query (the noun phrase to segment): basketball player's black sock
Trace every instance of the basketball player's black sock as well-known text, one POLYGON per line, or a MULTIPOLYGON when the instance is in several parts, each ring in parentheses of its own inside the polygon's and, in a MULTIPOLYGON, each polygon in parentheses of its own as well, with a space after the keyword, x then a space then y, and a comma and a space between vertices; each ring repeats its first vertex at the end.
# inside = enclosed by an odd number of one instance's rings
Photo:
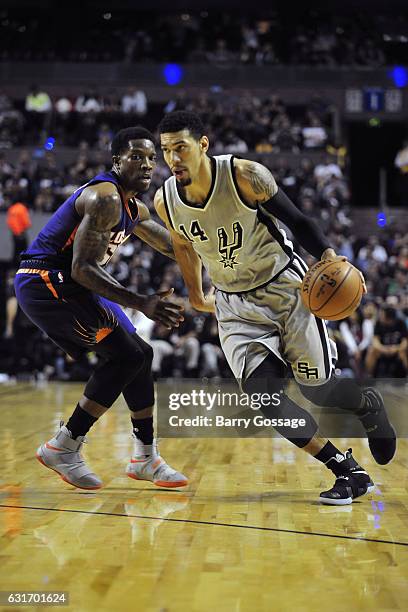
POLYGON ((345 455, 338 449, 329 441, 328 441, 322 449, 315 456, 316 459, 321 462, 337 476, 339 476, 348 473, 350 470, 349 462, 346 459, 345 455))
POLYGON ((140 440, 143 444, 150 445, 152 444, 154 435, 153 428, 153 416, 141 419, 137 419, 131 418, 134 433, 138 440, 140 440))
POLYGON ((98 419, 98 418, 93 416, 86 411, 81 408, 79 404, 77 404, 76 408, 66 424, 66 428, 70 431, 73 439, 75 439, 79 436, 84 436, 98 419))

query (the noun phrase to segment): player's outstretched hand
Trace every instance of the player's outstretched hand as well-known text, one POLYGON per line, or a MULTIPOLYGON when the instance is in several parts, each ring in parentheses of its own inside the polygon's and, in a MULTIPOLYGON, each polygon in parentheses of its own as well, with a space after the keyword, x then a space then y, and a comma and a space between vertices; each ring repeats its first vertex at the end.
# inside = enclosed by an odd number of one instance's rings
POLYGON ((145 296, 143 303, 137 308, 141 311, 149 318, 162 324, 167 328, 178 327, 180 323, 184 318, 182 315, 183 307, 171 301, 165 301, 175 290, 172 288, 165 291, 161 291, 149 296, 145 296))
MULTIPOLYGON (((345 256, 339 256, 335 253, 334 249, 329 248, 324 251, 321 257, 321 260, 328 261, 347 261, 347 257, 345 256)), ((358 271, 360 275, 362 283, 363 290, 363 294, 367 294, 367 290, 364 277, 361 271, 356 268, 358 271)))

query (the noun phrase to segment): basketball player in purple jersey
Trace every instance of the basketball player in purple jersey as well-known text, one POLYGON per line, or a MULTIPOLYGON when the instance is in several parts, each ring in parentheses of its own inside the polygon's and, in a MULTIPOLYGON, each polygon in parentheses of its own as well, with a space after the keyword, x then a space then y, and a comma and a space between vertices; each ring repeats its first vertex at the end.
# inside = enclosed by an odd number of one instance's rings
POLYGON ((134 127, 119 131, 112 140, 112 169, 97 176, 74 192, 57 210, 21 258, 21 264, 15 279, 17 301, 26 315, 73 359, 93 350, 101 359, 86 385, 84 392, 66 425, 62 424, 56 435, 37 449, 37 458, 41 463, 57 472, 68 484, 85 489, 99 489, 103 483, 85 463, 80 452, 86 433, 122 393, 130 410, 134 441, 134 452, 126 471, 129 477, 139 480, 148 480, 159 486, 176 487, 187 485, 186 477, 173 469, 159 456, 153 430, 154 387, 151 370, 152 348, 137 335, 134 327, 119 305, 141 311, 148 317, 170 328, 182 321, 181 307, 167 300, 173 290, 149 295, 141 295, 124 287, 105 270, 105 266, 119 246, 133 233, 159 251, 174 259, 173 249, 167 230, 152 220, 146 206, 135 197, 148 190, 156 163, 154 137, 144 128, 134 127))

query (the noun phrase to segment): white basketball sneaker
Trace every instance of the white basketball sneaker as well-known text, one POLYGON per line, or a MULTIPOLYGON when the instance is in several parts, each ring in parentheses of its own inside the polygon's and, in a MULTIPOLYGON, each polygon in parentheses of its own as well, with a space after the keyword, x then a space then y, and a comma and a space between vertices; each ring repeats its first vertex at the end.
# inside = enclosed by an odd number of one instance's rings
POLYGON ((37 459, 45 466, 57 472, 64 481, 73 486, 78 488, 92 490, 101 488, 102 482, 85 463, 80 453, 80 450, 84 442, 86 442, 85 436, 78 436, 77 439, 73 439, 69 430, 61 422, 59 430, 53 438, 39 447, 36 454, 37 459))
POLYGON ((134 450, 133 455, 126 469, 127 476, 136 480, 146 480, 154 483, 156 486, 170 488, 182 487, 188 485, 188 480, 184 475, 170 467, 160 456, 157 449, 157 442, 155 439, 151 445, 144 445, 133 433, 134 443, 134 450))

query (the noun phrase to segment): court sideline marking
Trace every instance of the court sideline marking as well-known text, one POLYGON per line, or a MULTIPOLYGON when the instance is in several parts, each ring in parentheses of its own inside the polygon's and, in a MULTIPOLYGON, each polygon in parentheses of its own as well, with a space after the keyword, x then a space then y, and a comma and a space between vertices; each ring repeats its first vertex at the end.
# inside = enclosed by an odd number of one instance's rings
POLYGON ((401 546, 408 546, 408 542, 402 542, 369 538, 324 533, 314 532, 306 532, 302 531, 277 528, 223 523, 207 521, 203 521, 188 519, 166 518, 143 515, 102 512, 96 511, 95 512, 83 510, 50 508, 42 507, 19 506, 0 504, 0 508, 8 508, 49 511, 59 512, 76 513, 105 516, 113 516, 129 518, 135 518, 149 520, 155 520, 178 523, 186 523, 200 525, 206 525, 245 529, 283 533, 333 538, 357 541, 370 542, 382 544, 391 544, 401 546))

